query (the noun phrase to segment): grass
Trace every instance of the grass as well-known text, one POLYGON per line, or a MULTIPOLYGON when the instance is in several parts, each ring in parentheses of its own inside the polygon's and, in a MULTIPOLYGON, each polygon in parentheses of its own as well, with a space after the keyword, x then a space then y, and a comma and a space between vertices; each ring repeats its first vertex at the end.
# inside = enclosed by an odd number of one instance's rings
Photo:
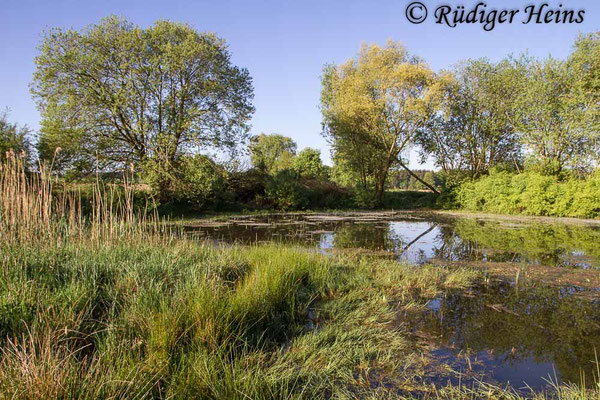
MULTIPOLYGON (((368 390, 374 372, 390 374, 408 361, 410 342, 391 325, 396 315, 390 299, 400 291, 411 291, 426 282, 429 291, 432 283, 418 278, 416 270, 409 267, 403 272, 389 262, 344 261, 285 246, 239 247, 220 249, 183 240, 164 244, 64 244, 45 247, 2 245, 2 265, 0 321, 3 347, 0 372, 0 397, 5 398, 253 398, 321 398, 327 394, 342 398, 368 390), (388 285, 404 273, 407 279, 399 288, 388 285)), ((444 276, 433 269, 426 269, 442 287, 470 277, 457 278, 457 271, 444 276)))
POLYGON ((134 200, 134 186, 130 184, 127 174, 123 178, 124 183, 119 187, 112 185, 105 186, 102 182, 98 181, 91 190, 91 195, 69 188, 52 175, 52 166, 39 165, 36 172, 28 171, 23 155, 16 155, 10 151, 0 163, 0 240, 7 242, 26 243, 71 240, 99 241, 128 238, 139 239, 166 232, 156 213, 149 212, 148 204, 140 211, 134 200))
MULTIPOLYGON (((0 366, 0 398, 47 399, 84 398, 182 398, 237 399, 400 398, 404 392, 427 393, 434 398, 455 398, 459 395, 474 398, 516 398, 517 394, 484 384, 477 388, 453 387, 435 390, 418 380, 425 366, 406 326, 397 322, 399 309, 412 307, 448 288, 464 288, 481 278, 480 273, 469 269, 448 269, 429 266, 419 267, 366 258, 329 257, 282 245, 219 248, 179 239, 157 245, 152 243, 70 243, 41 247, 2 245, 0 323, 2 330, 0 366)), ((587 398, 590 394, 573 387, 557 387, 562 398, 587 398)))
MULTIPOLYGON (((483 276, 473 269, 404 265, 393 261, 354 256, 324 256, 286 245, 216 247, 174 236, 153 227, 161 225, 145 215, 135 214, 126 198, 112 198, 100 188, 91 203, 91 214, 84 214, 70 192, 55 189, 50 173, 27 175, 17 160, 0 170, 2 197, 0 208, 0 359, 0 399, 185 399, 303 399, 398 398, 418 392, 434 398, 511 398, 511 391, 481 384, 478 388, 450 387, 434 391, 417 378, 423 374, 424 362, 406 326, 397 322, 399 309, 416 307, 448 288, 466 288, 483 276)), ((563 398, 587 398, 598 393, 560 386, 555 393, 563 398)))

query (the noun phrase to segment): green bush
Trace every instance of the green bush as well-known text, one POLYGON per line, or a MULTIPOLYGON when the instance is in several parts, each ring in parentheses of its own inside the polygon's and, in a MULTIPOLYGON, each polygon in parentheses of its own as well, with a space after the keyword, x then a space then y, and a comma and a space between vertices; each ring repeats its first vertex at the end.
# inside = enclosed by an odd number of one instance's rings
POLYGON ((230 202, 229 207, 234 209, 253 208, 259 208, 262 206, 261 201, 265 196, 266 186, 268 178, 267 174, 256 168, 253 168, 248 170, 229 174, 227 178, 225 190, 230 196, 229 198, 230 202))
POLYGON ((300 151, 293 161, 293 168, 301 177, 311 179, 321 179, 325 178, 325 168, 320 157, 320 150, 310 148, 306 148, 300 151))
POLYGON ((375 208, 377 202, 374 189, 371 187, 366 187, 359 185, 353 188, 353 198, 355 203, 357 207, 362 208, 375 208))
POLYGON ((310 179, 302 181, 305 189, 308 203, 310 208, 331 209, 341 209, 354 207, 354 203, 351 191, 344 188, 330 181, 319 179, 310 179))
POLYGON ((184 201, 199 208, 203 208, 210 204, 212 204, 218 199, 224 188, 224 170, 208 157, 200 155, 181 157, 179 164, 178 178, 174 183, 174 195, 176 200, 184 201))
POLYGON ((166 201, 186 204, 195 209, 203 209, 215 204, 223 194, 225 186, 225 171, 207 156, 199 155, 188 155, 180 157, 172 168, 152 164, 148 165, 146 181, 163 202, 166 201))
POLYGON ((600 218, 600 171, 584 179, 569 177, 562 178, 552 175, 543 175, 535 171, 516 174, 503 171, 498 172, 492 171, 489 175, 474 181, 465 182, 456 189, 456 206, 469 210, 505 214, 520 214, 542 216, 600 218))
POLYGON ((435 208, 437 195, 435 193, 427 191, 387 191, 384 195, 382 207, 388 209, 408 209, 431 208, 435 208))
POLYGON ((267 182, 265 193, 267 198, 275 208, 283 210, 291 210, 302 209, 308 206, 308 201, 304 189, 296 172, 291 170, 286 169, 278 172, 272 176, 270 178, 267 182))

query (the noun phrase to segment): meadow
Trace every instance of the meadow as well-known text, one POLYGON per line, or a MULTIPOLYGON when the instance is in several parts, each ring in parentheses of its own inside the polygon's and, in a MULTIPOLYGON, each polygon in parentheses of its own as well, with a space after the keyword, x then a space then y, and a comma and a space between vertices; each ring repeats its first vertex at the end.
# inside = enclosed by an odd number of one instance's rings
MULTIPOLYGON (((1 240, 0 313, 0 399, 192 398, 221 399, 412 398, 521 398, 524 392, 486 384, 435 386, 423 378, 429 363, 407 323, 398 318, 402 311, 417 310, 445 289, 463 289, 490 279, 477 269, 411 265, 391 260, 348 254, 327 256, 289 245, 218 246, 184 237, 175 227, 167 228, 155 213, 134 211, 131 192, 125 184, 119 192, 97 185, 89 204, 83 206, 75 192, 66 189, 41 167, 38 174, 28 175, 19 157, 12 157, 0 168, 0 229, 1 240)), ((551 393, 539 393, 534 396, 572 399, 597 398, 599 389, 556 385, 551 393)))

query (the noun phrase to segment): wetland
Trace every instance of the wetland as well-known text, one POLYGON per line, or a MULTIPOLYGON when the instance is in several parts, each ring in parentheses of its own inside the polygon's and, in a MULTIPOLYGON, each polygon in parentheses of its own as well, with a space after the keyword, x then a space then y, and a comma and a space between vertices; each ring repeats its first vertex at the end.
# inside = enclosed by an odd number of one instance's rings
POLYGON ((430 362, 422 378, 424 382, 439 386, 471 383, 480 381, 511 385, 518 390, 544 391, 554 384, 568 383, 594 385, 598 375, 596 352, 600 347, 600 224, 592 222, 528 218, 504 218, 424 212, 358 212, 323 214, 284 214, 237 216, 185 223, 188 235, 221 244, 265 244, 270 242, 291 244, 326 254, 359 254, 366 257, 386 258, 417 266, 433 265, 476 269, 485 277, 467 289, 443 291, 434 295, 417 292, 415 308, 399 307, 397 322, 412 332, 421 352, 430 362))

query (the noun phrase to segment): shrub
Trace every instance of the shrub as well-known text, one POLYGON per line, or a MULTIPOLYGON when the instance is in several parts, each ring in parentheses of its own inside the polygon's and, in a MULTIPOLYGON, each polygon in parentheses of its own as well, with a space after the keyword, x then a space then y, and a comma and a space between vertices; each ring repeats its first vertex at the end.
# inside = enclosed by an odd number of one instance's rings
POLYGON ((362 208, 373 208, 376 206, 377 202, 374 189, 371 187, 366 187, 359 185, 353 188, 353 198, 355 203, 357 207, 362 208))
POLYGON ((301 151, 298 154, 294 159, 293 164, 294 169, 301 177, 311 179, 323 179, 325 176, 325 168, 320 157, 320 150, 310 148, 306 148, 301 151))
POLYGON ((225 171, 207 156, 198 154, 182 156, 177 161, 177 165, 168 169, 153 164, 147 166, 147 181, 155 193, 160 195, 165 202, 164 193, 166 192, 168 201, 188 204, 194 208, 201 209, 215 203, 218 198, 224 193, 225 171), (168 187, 161 186, 166 184, 168 187))
POLYGON ((248 170, 229 174, 226 181, 225 190, 230 196, 229 199, 232 207, 245 207, 256 208, 261 206, 260 200, 264 198, 266 189, 266 184, 268 179, 268 175, 256 168, 253 168, 248 170))
POLYGON ((330 181, 314 179, 303 180, 304 191, 305 190, 308 203, 311 208, 337 209, 350 208, 354 206, 354 202, 350 191, 330 181))
POLYGON ((427 191, 389 191, 385 193, 383 200, 382 207, 388 209, 409 209, 430 208, 435 208, 437 196, 435 193, 427 191))
POLYGON ((204 207, 214 202, 219 196, 223 192, 225 171, 208 157, 201 155, 185 156, 180 159, 178 179, 175 180, 174 191, 175 199, 187 202, 200 208, 204 207))
POLYGON ((475 181, 467 181, 455 189, 457 206, 468 210, 507 214, 521 214, 543 216, 600 218, 600 171, 583 180, 573 177, 567 177, 563 179, 553 175, 543 175, 535 171, 529 171, 519 174, 492 171, 489 176, 483 177, 475 181))
POLYGON ((300 182, 297 172, 287 169, 278 172, 270 178, 267 182, 265 193, 267 197, 272 203, 274 207, 283 210, 288 210, 301 209, 306 207, 308 203, 304 189, 300 182))

